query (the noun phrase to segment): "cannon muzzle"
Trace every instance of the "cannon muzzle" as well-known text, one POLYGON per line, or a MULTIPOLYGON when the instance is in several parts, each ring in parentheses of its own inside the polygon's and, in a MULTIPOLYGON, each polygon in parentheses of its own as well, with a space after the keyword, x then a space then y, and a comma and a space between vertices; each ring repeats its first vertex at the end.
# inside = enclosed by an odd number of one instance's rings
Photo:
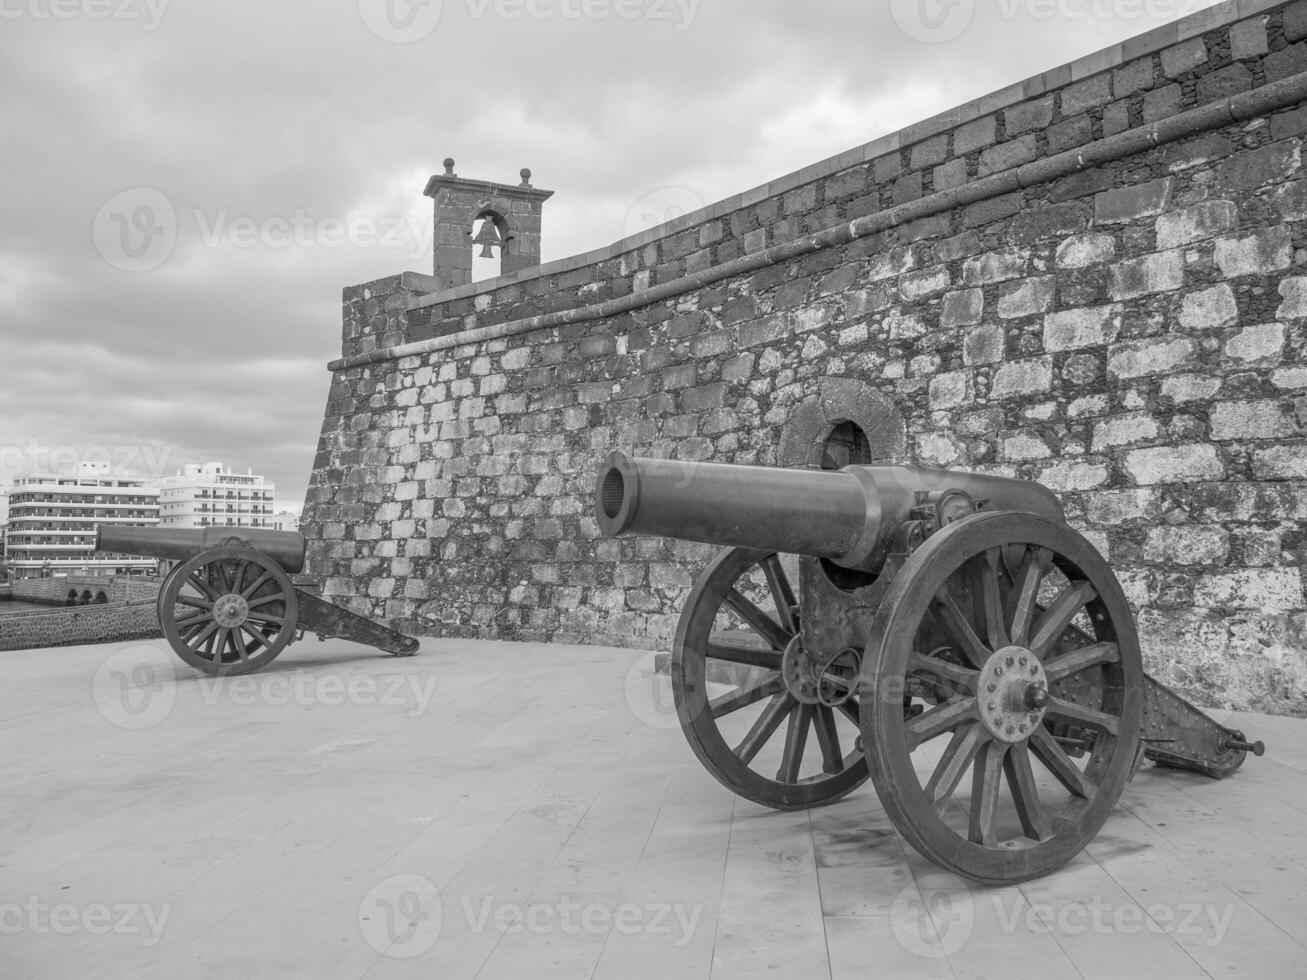
POLYGON ((100 525, 97 529, 96 550, 174 560, 186 560, 212 548, 230 544, 248 547, 263 553, 289 574, 301 572, 304 566, 306 544, 302 533, 236 526, 217 526, 202 528, 166 528, 154 526, 100 525))
POLYGON ((729 547, 741 547, 826 558, 843 567, 878 573, 890 551, 899 528, 923 505, 937 503, 951 491, 960 491, 987 510, 1026 513, 1066 523, 1057 498, 1043 486, 1027 481, 915 466, 854 465, 833 471, 632 458, 615 451, 604 460, 596 484, 596 514, 601 531, 608 537, 631 533, 669 537, 729 547))

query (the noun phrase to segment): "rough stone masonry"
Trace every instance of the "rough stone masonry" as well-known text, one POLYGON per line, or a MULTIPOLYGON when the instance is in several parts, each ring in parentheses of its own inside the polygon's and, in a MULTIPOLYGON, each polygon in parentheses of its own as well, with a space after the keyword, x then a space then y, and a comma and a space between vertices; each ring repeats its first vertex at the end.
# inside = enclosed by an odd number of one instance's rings
POLYGON ((1231 1, 595 253, 437 293, 430 278, 409 273, 345 289, 343 335, 304 516, 312 566, 328 599, 421 633, 665 647, 706 548, 652 539, 601 540, 589 509, 597 463, 612 447, 641 455, 771 464, 797 413, 823 410, 830 425, 854 416, 837 405, 858 392, 893 407, 903 438, 884 453, 904 460, 1035 478, 1059 493, 1072 521, 1112 562, 1138 615, 1148 670, 1201 702, 1307 715, 1307 613, 1302 572, 1307 551, 1307 179, 1302 146, 1307 124, 1307 2, 1231 1))

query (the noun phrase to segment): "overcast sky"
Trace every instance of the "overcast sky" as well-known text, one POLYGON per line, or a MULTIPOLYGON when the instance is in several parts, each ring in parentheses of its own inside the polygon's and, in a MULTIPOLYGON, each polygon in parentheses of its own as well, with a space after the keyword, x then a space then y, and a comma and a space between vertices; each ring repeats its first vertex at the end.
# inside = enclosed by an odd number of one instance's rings
POLYGON ((83 455, 140 473, 169 474, 186 462, 219 460, 275 478, 279 504, 299 509, 311 467, 329 381, 325 362, 339 354, 340 288, 406 270, 431 272, 430 201, 421 195, 426 179, 451 155, 461 176, 516 182, 520 167, 532 168, 534 185, 556 191, 543 212, 545 261, 608 244, 679 210, 724 198, 1205 6, 1208 0, 540 0, 303 0, 0 0, 0 202, 0 479, 83 455))

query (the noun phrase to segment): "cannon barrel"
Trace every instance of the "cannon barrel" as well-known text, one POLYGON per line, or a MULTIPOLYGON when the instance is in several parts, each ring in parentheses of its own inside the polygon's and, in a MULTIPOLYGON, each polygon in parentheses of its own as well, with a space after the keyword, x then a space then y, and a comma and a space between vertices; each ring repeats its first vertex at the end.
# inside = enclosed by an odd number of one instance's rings
POLYGON ((97 529, 96 550, 115 553, 137 555, 173 560, 186 560, 204 551, 230 543, 241 544, 265 554, 290 575, 300 572, 304 566, 306 544, 303 535, 297 532, 235 526, 216 526, 201 528, 166 528, 154 526, 100 525, 97 529))
POLYGON ((955 471, 911 466, 855 465, 834 471, 633 458, 616 451, 605 458, 596 483, 596 518, 606 537, 630 533, 669 537, 729 547, 741 547, 826 558, 841 566, 878 573, 890 551, 898 528, 912 517, 913 508, 930 500, 932 494, 960 489, 988 510, 1026 513, 1065 523, 1064 513, 1052 492, 1034 482, 955 471))

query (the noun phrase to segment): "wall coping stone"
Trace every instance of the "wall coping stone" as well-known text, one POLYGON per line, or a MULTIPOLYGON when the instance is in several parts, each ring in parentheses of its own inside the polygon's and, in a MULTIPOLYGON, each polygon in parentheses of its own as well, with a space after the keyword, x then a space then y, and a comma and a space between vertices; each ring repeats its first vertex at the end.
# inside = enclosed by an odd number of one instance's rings
POLYGON ((1010 85, 858 146, 611 244, 607 246, 488 279, 448 289, 438 289, 411 302, 410 309, 417 309, 465 298, 517 283, 608 261, 689 228, 739 210, 825 176, 856 166, 936 135, 947 132, 960 125, 1069 84, 1097 75, 1211 30, 1285 5, 1291 0, 1226 0, 1216 5, 1010 85))
MULTIPOLYGON (((926 217, 1039 184, 1233 122, 1241 122, 1307 99, 1307 76, 1307 71, 1182 112, 1155 123, 1147 124, 945 190, 734 259, 612 300, 562 311, 502 322, 333 360, 327 366, 332 372, 575 323, 606 318, 683 294, 713 282, 751 272, 808 253, 844 244, 926 217)), ((514 277, 499 277, 465 293, 455 290, 419 299, 411 309, 486 290, 489 283, 500 287, 514 277)), ((1221 8, 1257 5, 1263 0, 1228 0, 1221 8)), ((1174 23, 1142 37, 1180 29, 1174 23)), ((547 266, 521 271, 540 276, 547 266)), ((679 228, 685 217, 663 227, 679 228)))

